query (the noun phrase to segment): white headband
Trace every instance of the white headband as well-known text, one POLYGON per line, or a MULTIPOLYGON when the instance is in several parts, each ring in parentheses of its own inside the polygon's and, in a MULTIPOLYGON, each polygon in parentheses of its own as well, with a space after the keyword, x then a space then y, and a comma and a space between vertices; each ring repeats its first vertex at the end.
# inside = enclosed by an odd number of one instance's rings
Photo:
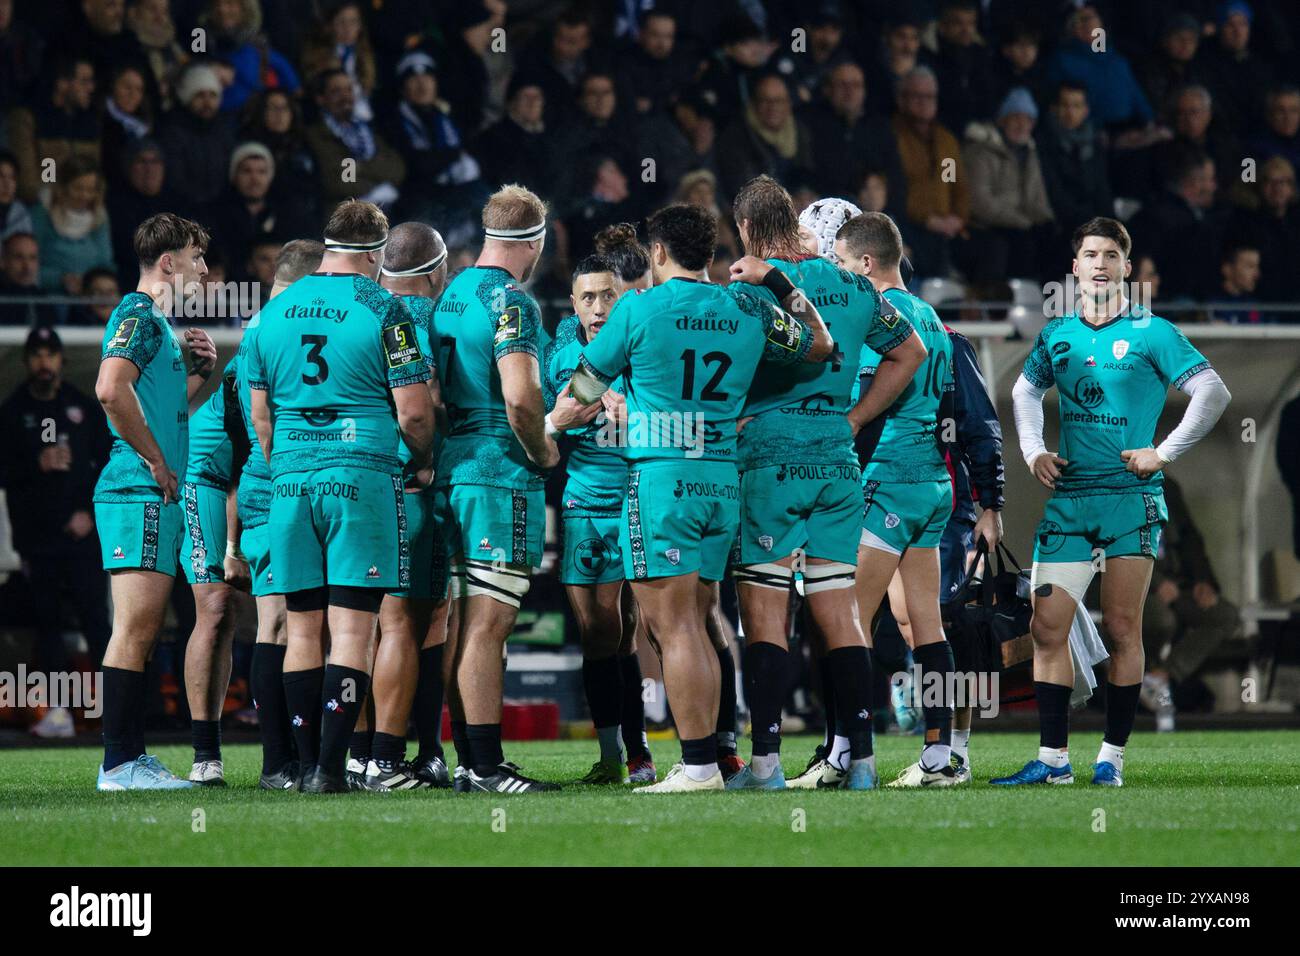
POLYGON ((799 214, 799 223, 810 230, 818 239, 818 255, 825 258, 832 254, 839 229, 849 220, 861 214, 861 210, 855 205, 847 200, 836 198, 823 198, 812 203, 799 214))
POLYGON ((381 266, 381 274, 390 277, 407 277, 425 275, 434 272, 446 259, 448 254, 445 247, 439 254, 424 264, 404 270, 390 270, 385 266, 381 266))
POLYGON ((513 241, 524 242, 533 241, 541 238, 545 235, 546 224, 544 220, 533 226, 514 229, 498 229, 485 227, 485 236, 490 239, 509 242, 513 241))
POLYGON ((335 240, 325 237, 324 242, 325 248, 330 251, 349 253, 375 252, 383 249, 388 241, 387 233, 383 238, 369 243, 352 243, 335 240))

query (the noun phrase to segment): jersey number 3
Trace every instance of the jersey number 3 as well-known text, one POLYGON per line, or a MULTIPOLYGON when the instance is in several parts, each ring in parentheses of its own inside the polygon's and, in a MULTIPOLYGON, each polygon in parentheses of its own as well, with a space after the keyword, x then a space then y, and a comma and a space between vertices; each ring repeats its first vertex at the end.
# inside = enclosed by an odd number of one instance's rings
POLYGON ((303 373, 302 378, 303 382, 308 385, 318 385, 323 383, 329 375, 329 366, 322 353, 327 341, 327 336, 314 334, 303 334, 301 344, 309 349, 305 360, 315 365, 315 373, 311 375, 303 373))

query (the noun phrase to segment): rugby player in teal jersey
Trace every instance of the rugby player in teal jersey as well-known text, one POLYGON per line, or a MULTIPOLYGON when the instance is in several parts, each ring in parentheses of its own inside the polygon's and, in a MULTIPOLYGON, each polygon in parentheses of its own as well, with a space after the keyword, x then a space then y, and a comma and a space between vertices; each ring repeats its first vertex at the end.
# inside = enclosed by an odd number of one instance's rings
POLYGON ((866 277, 881 294, 910 323, 926 348, 927 356, 901 393, 893 389, 878 393, 885 364, 874 367, 872 384, 860 397, 848 416, 855 434, 880 416, 885 418, 877 446, 863 471, 864 505, 856 582, 860 619, 870 626, 896 572, 904 585, 906 618, 910 623, 914 661, 921 671, 923 687, 936 689, 922 698, 925 733, 921 758, 914 774, 904 774, 890 786, 951 786, 960 780, 950 764, 953 711, 950 686, 954 669, 953 656, 942 627, 939 602, 940 582, 939 543, 952 511, 952 491, 940 431, 940 404, 953 389, 952 342, 930 305, 907 292, 901 277, 902 239, 892 218, 874 211, 852 218, 839 229, 835 253, 849 270, 866 277))
POLYGON ((849 743, 846 788, 871 790, 876 782, 870 720, 872 679, 868 646, 858 619, 853 587, 863 504, 860 471, 846 414, 852 405, 858 355, 865 343, 880 355, 887 387, 900 394, 926 356, 926 349, 908 321, 895 312, 866 278, 850 274, 824 258, 808 255, 801 244, 797 215, 788 192, 769 176, 760 176, 744 186, 732 203, 739 234, 748 254, 765 259, 779 270, 816 305, 834 340, 836 353, 829 363, 773 369, 756 379, 746 398, 739 440, 740 502, 739 560, 734 569, 745 636, 746 699, 751 711, 753 752, 749 767, 727 782, 728 789, 781 789, 786 786, 779 755, 781 712, 788 690, 788 623, 796 570, 800 572, 811 617, 823 640, 838 709, 836 726, 849 743))
MULTIPOLYGON (((577 622, 583 654, 583 684, 601 755, 582 782, 596 784, 629 783, 631 770, 643 771, 648 752, 644 743, 644 721, 638 728, 623 727, 624 689, 620 648, 627 638, 634 642, 637 616, 634 600, 626 588, 618 533, 628 467, 620 446, 618 425, 625 407, 620 379, 601 397, 604 411, 581 431, 568 434, 572 445, 567 462, 567 480, 562 494, 560 579, 577 622), (623 753, 623 742, 629 742, 629 753, 623 753)), ((561 321, 542 358, 543 389, 548 411, 570 378, 584 346, 598 335, 620 294, 620 282, 612 264, 601 255, 591 255, 575 266, 570 299, 575 313, 561 321)), ((654 782, 652 762, 648 775, 642 771, 640 782, 654 782)))
MULTIPOLYGON (((458 766, 453 784, 458 790, 516 794, 555 789, 555 785, 526 777, 504 759, 501 743, 503 653, 533 569, 541 564, 545 520, 544 479, 559 460, 558 448, 546 432, 539 368, 539 307, 520 286, 532 277, 545 242, 546 206, 536 195, 517 185, 507 185, 491 196, 481 215, 486 237, 478 262, 455 277, 439 299, 434 316, 434 336, 443 395, 451 430, 440 451, 435 485, 436 505, 451 561, 451 597, 457 604, 454 677, 447 688, 458 766)), ((551 424, 557 431, 587 424, 601 409, 599 401, 580 409, 565 389, 558 397, 551 424)))
POLYGON ((1074 677, 1068 637, 1075 612, 1097 570, 1102 571, 1101 610, 1111 652, 1107 678, 1105 733, 1092 775, 1094 785, 1122 786, 1124 750, 1133 726, 1145 668, 1140 624, 1166 514, 1161 471, 1210 432, 1232 398, 1217 372, 1176 326, 1129 301, 1123 285, 1131 270, 1131 240, 1125 227, 1116 220, 1098 216, 1074 231, 1072 271, 1080 290, 1080 312, 1051 320, 1039 335, 1012 392, 1023 457, 1037 479, 1053 492, 1036 533, 1032 584, 1035 693, 1040 717, 1040 754, 1013 775, 991 781, 1003 785, 1074 782, 1068 754, 1069 701, 1074 677), (1180 424, 1158 446, 1152 447, 1156 426, 1170 385, 1191 397, 1180 424), (1059 455, 1046 450, 1042 398, 1055 385, 1059 394, 1061 423, 1059 455))
POLYGON ((712 584, 723 576, 739 522, 739 487, 736 469, 736 424, 761 360, 778 365, 823 361, 831 352, 831 340, 816 310, 778 270, 750 256, 732 265, 732 278, 755 285, 764 283, 784 308, 794 309, 807 324, 750 291, 715 286, 706 280, 716 241, 716 218, 695 206, 670 205, 648 221, 655 287, 619 300, 602 332, 584 348, 569 388, 579 402, 595 401, 623 374, 626 388, 626 448, 631 462, 619 544, 638 605, 661 652, 669 700, 682 743, 683 759, 662 782, 636 792, 663 793, 722 788, 715 738, 720 675, 704 622, 714 599, 712 584))
MULTIPOLYGON (((227 532, 227 563, 233 558, 246 562, 257 613, 257 630, 250 670, 250 684, 262 745, 262 766, 259 789, 282 790, 293 789, 299 777, 283 683, 283 673, 287 642, 284 595, 271 592, 270 553, 267 527, 272 491, 270 466, 260 449, 251 416, 251 396, 246 369, 247 357, 260 327, 260 313, 249 321, 235 358, 235 402, 227 398, 225 428, 232 445, 231 481, 238 507, 227 532)), ((295 282, 319 268, 325 246, 317 240, 292 240, 284 245, 277 257, 275 275, 268 301, 276 298, 295 282)))
POLYGON ((236 359, 230 360, 218 386, 190 418, 188 459, 181 494, 185 527, 182 567, 193 592, 196 624, 185 646, 184 675, 190 713, 194 757, 189 779, 204 786, 225 786, 220 743, 220 720, 231 672, 235 614, 234 589, 248 590, 249 567, 236 548, 228 549, 228 525, 236 507, 235 488, 231 481, 233 446, 225 427, 227 403, 236 403, 235 388, 236 359))
POLYGON ((144 748, 145 667, 162 627, 182 545, 184 521, 178 498, 178 479, 184 479, 188 442, 189 402, 215 367, 216 349, 206 332, 192 327, 184 336, 190 351, 190 366, 186 367, 182 346, 166 313, 206 275, 204 255, 209 236, 200 225, 166 212, 149 218, 136 229, 133 242, 141 272, 137 289, 126 295, 110 316, 104 335, 96 395, 105 412, 115 441, 94 492, 95 519, 105 568, 112 573, 113 632, 103 659, 103 722, 104 756, 96 784, 99 790, 175 789, 193 786, 172 774, 144 748))
MULTIPOLYGON (((349 762, 349 770, 358 771, 364 788, 377 791, 451 786, 439 739, 443 698, 443 654, 447 633, 447 571, 445 550, 436 521, 431 487, 406 492, 406 512, 411 553, 411 586, 385 595, 379 612, 379 641, 375 656, 372 696, 374 703, 374 732, 370 736, 367 763, 358 769, 349 762), (406 729, 413 716, 417 729, 419 752, 412 763, 405 762, 406 729)), ((416 340, 431 363, 435 354, 430 342, 434 304, 447 284, 447 250, 439 233, 423 222, 400 223, 390 231, 379 282, 384 289, 401 298, 414 322, 416 340)), ((448 431, 436 367, 431 367, 428 385, 439 433, 448 431)), ((400 442, 397 451, 404 464, 410 461, 410 452, 400 442)))
POLYGON ((433 408, 428 389, 429 367, 404 304, 375 283, 388 233, 387 217, 372 203, 348 199, 336 208, 327 225, 321 271, 296 283, 264 307, 248 361, 252 419, 263 452, 271 466, 273 491, 268 524, 274 592, 286 594, 288 644, 284 668, 285 694, 304 775, 301 788, 306 793, 346 792, 345 766, 347 744, 368 691, 373 637, 383 593, 410 586, 410 555, 403 492, 427 486, 432 477, 433 408), (412 458, 404 468, 396 454, 400 436, 412 458))

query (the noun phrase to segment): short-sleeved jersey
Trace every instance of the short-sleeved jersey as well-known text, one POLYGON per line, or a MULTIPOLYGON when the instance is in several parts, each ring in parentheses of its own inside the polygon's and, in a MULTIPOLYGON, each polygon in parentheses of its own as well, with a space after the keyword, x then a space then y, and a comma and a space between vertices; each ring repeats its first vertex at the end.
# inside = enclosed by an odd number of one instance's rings
MULTIPOLYGON (((882 295, 912 327, 926 347, 928 354, 911 381, 887 411, 878 443, 863 473, 864 479, 898 483, 917 483, 950 480, 938 431, 939 406, 945 395, 954 389, 952 341, 930 304, 904 290, 888 289, 882 295)), ((862 372, 874 374, 880 358, 868 347, 862 352, 862 372)))
MULTIPOLYGON (((229 487, 233 456, 232 443, 225 430, 225 406, 224 389, 219 382, 213 393, 190 417, 189 451, 186 472, 186 480, 224 490, 229 487)), ((237 360, 231 359, 222 376, 234 374, 237 360)))
MULTIPOLYGON (((567 465, 568 480, 564 498, 565 513, 581 514, 619 510, 624 500, 628 465, 618 440, 622 435, 610 423, 603 411, 581 431, 568 432, 563 440, 572 443, 567 465)), ((553 409, 558 395, 572 376, 588 338, 577 315, 570 315, 557 325, 555 337, 543 352, 543 390, 547 412, 553 409)), ((620 375, 610 385, 611 390, 624 393, 623 379, 620 375)))
POLYGON ((692 459, 737 461, 736 424, 761 361, 784 366, 801 362, 811 348, 814 334, 808 326, 751 292, 687 279, 676 278, 637 294, 626 294, 618 300, 600 334, 584 348, 580 360, 582 367, 604 383, 611 384, 621 373, 624 377, 627 411, 626 455, 630 459, 692 459))
POLYGON ((1037 388, 1058 388, 1061 428, 1059 455, 1068 462, 1056 483, 1055 494, 1071 496, 1125 492, 1138 488, 1160 488, 1164 482, 1160 472, 1144 480, 1127 471, 1120 456, 1123 450, 1151 447, 1169 386, 1180 387, 1194 375, 1212 366, 1175 325, 1138 307, 1132 313, 1093 327, 1076 314, 1054 319, 1040 333, 1022 371, 1026 379, 1037 388))
MULTIPOLYGON (((416 295, 403 295, 399 297, 408 310, 414 324, 416 341, 429 364, 430 376, 436 375, 435 352, 431 341, 434 300, 426 296, 416 295)), ((409 449, 399 435, 398 442, 398 456, 404 467, 411 461, 411 455, 409 449)), ((436 462, 443 436, 435 435, 434 460, 436 462)))
POLYGON ((402 468, 396 452, 399 437, 390 389, 429 380, 429 365, 416 339, 414 323, 404 304, 365 275, 322 273, 302 278, 264 306, 245 366, 250 388, 266 391, 274 425, 271 466, 272 476, 339 465, 396 473, 402 468))
POLYGON ((542 488, 544 474, 532 463, 509 425, 497 362, 507 354, 524 353, 538 358, 540 384, 539 310, 535 301, 520 288, 510 273, 498 267, 474 267, 463 270, 449 283, 436 305, 433 318, 433 337, 442 393, 452 428, 439 456, 436 484, 474 484, 525 490, 542 488))
MULTIPOLYGON (((167 318, 144 292, 132 292, 125 296, 110 316, 103 339, 102 358, 127 358, 140 372, 134 387, 148 428, 158 445, 168 466, 181 482, 185 479, 189 429, 187 376, 181 344, 167 318)), ((101 502, 160 501, 162 496, 145 462, 120 435, 109 419, 114 440, 108 461, 97 482, 94 499, 101 502)))
MULTIPOLYGON (((857 360, 864 343, 883 355, 911 337, 912 327, 878 294, 867 278, 854 275, 821 258, 815 257, 794 263, 776 259, 768 260, 804 293, 818 311, 835 342, 831 362, 807 363, 763 371, 754 379, 742 415, 753 417, 739 436, 739 463, 742 470, 778 464, 857 464, 852 435, 845 415, 852 405, 858 373, 857 360)), ((747 287, 775 303, 775 297, 766 287, 747 287)))

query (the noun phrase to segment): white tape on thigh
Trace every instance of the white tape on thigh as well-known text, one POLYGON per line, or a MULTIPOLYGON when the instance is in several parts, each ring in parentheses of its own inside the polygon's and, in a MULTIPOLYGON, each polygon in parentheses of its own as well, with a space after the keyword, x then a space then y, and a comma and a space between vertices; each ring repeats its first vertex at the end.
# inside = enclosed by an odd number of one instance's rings
POLYGON ((776 563, 762 563, 758 564, 739 566, 732 573, 737 584, 744 584, 776 590, 789 590, 793 579, 793 569, 776 563))
POLYGON ((902 552, 867 529, 863 528, 860 540, 860 545, 892 554, 900 556, 902 552))
POLYGON ((856 569, 855 565, 838 562, 826 563, 808 564, 803 571, 805 592, 809 595, 824 591, 854 587, 856 569))
POLYGON ((529 569, 520 569, 508 566, 495 566, 490 562, 470 560, 465 563, 465 592, 466 596, 485 595, 516 608, 520 607, 523 596, 528 592, 530 585, 529 569))
POLYGON ((449 599, 454 600, 464 597, 466 593, 465 589, 466 579, 465 567, 463 562, 453 562, 449 568, 449 578, 448 589, 449 599))
POLYGON ((1036 590, 1039 586, 1048 585, 1062 588, 1077 601, 1081 603, 1095 573, 1091 561, 1077 562, 1034 562, 1031 571, 1031 590, 1036 590))

